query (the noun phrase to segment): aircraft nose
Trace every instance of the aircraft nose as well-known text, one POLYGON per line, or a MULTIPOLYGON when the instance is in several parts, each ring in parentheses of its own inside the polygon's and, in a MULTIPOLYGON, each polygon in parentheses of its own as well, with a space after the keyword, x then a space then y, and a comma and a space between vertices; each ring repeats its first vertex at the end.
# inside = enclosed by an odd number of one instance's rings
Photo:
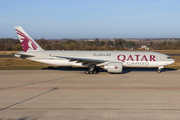
POLYGON ((168 62, 168 64, 172 64, 176 61, 173 59, 172 60, 168 62))

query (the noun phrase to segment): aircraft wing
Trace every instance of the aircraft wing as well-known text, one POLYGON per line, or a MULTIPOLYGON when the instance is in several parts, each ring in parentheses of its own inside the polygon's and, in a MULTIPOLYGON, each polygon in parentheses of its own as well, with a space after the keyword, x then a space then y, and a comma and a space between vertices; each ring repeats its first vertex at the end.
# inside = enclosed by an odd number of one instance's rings
POLYGON ((90 58, 76 57, 72 57, 58 56, 53 56, 51 57, 56 57, 68 59, 71 61, 75 61, 85 63, 93 62, 96 63, 101 63, 109 61, 107 60, 92 59, 90 58))

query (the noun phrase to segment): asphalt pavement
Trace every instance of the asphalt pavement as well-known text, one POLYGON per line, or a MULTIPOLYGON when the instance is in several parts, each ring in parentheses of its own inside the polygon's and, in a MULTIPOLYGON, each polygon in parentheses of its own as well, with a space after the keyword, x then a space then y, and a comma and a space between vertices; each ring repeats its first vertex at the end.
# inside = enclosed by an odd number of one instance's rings
POLYGON ((163 69, 162 73, 157 73, 155 69, 124 69, 123 74, 110 74, 101 70, 99 74, 85 74, 84 69, 68 68, 64 69, 62 68, 55 70, 51 69, 41 70, 0 70, 0 119, 5 120, 45 120, 49 119, 58 120, 70 120, 74 119, 79 120, 179 120, 180 116, 180 70, 174 69, 163 69))

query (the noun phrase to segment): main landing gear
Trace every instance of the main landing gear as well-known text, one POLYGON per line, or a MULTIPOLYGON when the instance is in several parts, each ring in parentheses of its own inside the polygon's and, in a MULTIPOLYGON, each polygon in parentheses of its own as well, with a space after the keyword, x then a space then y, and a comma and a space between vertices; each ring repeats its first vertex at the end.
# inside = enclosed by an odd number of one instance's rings
POLYGON ((157 73, 161 73, 161 69, 165 68, 163 66, 159 66, 161 67, 158 67, 157 73))
POLYGON ((91 65, 87 68, 89 69, 84 73, 89 74, 98 74, 99 72, 97 68, 96 69, 96 65, 91 65))
POLYGON ((98 69, 93 69, 95 70, 88 70, 84 73, 89 74, 98 74, 98 72, 99 74, 98 69))

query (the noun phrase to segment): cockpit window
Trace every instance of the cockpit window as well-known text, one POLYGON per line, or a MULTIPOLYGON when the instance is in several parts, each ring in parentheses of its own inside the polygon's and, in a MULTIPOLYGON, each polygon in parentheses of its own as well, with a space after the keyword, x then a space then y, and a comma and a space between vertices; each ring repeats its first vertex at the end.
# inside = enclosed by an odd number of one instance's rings
POLYGON ((167 59, 173 59, 171 57, 167 57, 167 59))

